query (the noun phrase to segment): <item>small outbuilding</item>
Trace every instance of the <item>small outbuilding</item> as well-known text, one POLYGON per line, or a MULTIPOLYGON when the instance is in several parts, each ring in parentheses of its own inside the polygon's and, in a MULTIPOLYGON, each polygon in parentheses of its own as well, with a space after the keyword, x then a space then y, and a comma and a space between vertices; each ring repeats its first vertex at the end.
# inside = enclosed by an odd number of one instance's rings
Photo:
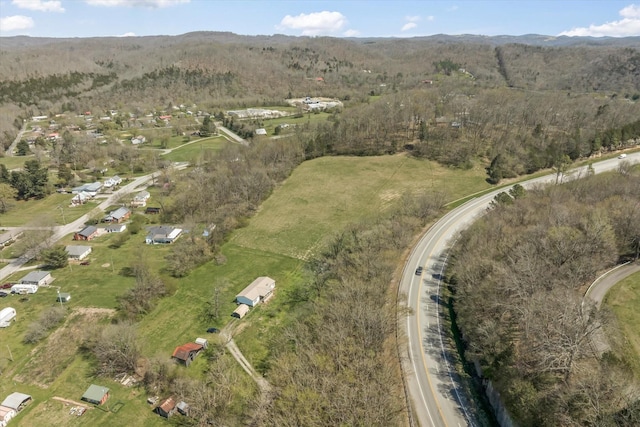
POLYGON ((91 384, 82 397, 81 400, 97 405, 100 405, 106 402, 109 397, 109 388, 102 386, 91 384))
POLYGON ((16 411, 16 413, 20 412, 33 398, 29 395, 23 393, 15 392, 5 398, 0 405, 1 406, 12 409, 16 411))
POLYGON ((47 285, 53 281, 53 279, 50 273, 51 272, 39 270, 35 270, 30 272, 20 280, 20 284, 26 284, 30 285, 43 286, 47 285))
POLYGON ((249 312, 250 308, 248 305, 243 303, 238 305, 232 314, 232 317, 235 317, 239 319, 243 318, 248 312, 249 312))
POLYGON ((71 298, 71 294, 69 293, 58 293, 57 295, 56 302, 62 302, 64 303, 69 302, 71 298))
POLYGON ((196 338, 195 343, 201 345, 202 345, 203 349, 207 349, 208 347, 208 340, 204 338, 196 338))
POLYGON ((180 414, 187 416, 188 416, 189 412, 189 406, 186 402, 182 401, 180 401, 176 406, 176 408, 180 414))
POLYGON ((175 411, 176 407, 176 399, 172 396, 171 396, 162 401, 162 403, 153 410, 155 413, 165 418, 169 418, 175 411))
POLYGON ((0 328, 4 328, 9 326, 11 321, 15 319, 16 315, 16 310, 11 307, 7 307, 0 310, 0 328))
POLYGON ((251 307, 270 298, 275 288, 275 280, 265 276, 263 276, 256 279, 236 296, 236 301, 240 304, 245 304, 251 307))
POLYGON ((68 255, 68 260, 74 260, 78 261, 82 260, 88 256, 92 252, 92 248, 90 246, 70 245, 65 248, 68 255))

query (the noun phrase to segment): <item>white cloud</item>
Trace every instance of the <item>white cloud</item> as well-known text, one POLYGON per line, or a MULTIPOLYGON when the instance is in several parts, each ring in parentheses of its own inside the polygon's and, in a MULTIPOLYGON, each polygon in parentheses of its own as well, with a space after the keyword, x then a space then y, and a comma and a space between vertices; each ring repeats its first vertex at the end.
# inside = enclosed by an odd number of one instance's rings
POLYGON ((11 16, 5 17, 0 18, 0 32, 9 32, 28 29, 34 27, 34 20, 30 17, 20 15, 11 16))
POLYGON ((86 3, 93 6, 118 7, 122 6, 133 7, 162 8, 181 4, 188 3, 192 0, 85 0, 86 3))
POLYGON ((417 25, 415 22, 407 22, 401 29, 402 32, 407 31, 412 29, 418 26, 417 25))
POLYGON ((338 32, 348 24, 346 17, 339 12, 322 11, 308 14, 303 13, 297 16, 286 15, 281 21, 279 27, 281 29, 301 30, 301 34, 307 36, 312 36, 324 34, 332 34, 338 32))
POLYGON ((599 25, 592 24, 588 27, 577 27, 559 34, 559 36, 584 36, 601 37, 608 36, 615 37, 640 36, 640 6, 632 4, 620 10, 619 13, 622 18, 621 20, 609 22, 599 25))
POLYGON ((64 12, 65 10, 62 6, 60 0, 51 0, 47 1, 39 0, 12 0, 12 4, 22 9, 26 9, 35 11, 46 12, 64 12))

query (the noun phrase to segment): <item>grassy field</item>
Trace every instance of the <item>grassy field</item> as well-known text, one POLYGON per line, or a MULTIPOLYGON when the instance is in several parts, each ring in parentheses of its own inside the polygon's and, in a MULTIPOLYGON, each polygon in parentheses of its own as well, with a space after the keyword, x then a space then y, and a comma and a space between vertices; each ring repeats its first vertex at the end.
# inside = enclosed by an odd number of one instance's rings
POLYGON ((86 203, 85 205, 74 207, 69 207, 73 195, 54 193, 42 199, 23 201, 13 201, 13 207, 7 212, 0 215, 0 226, 19 226, 26 225, 41 226, 58 225, 63 224, 63 213, 65 223, 71 222, 95 208, 99 204, 100 199, 86 203))
POLYGON ((607 294, 604 301, 605 305, 612 309, 616 316, 625 336, 625 342, 629 344, 628 353, 628 360, 632 363, 636 376, 640 378, 640 273, 636 273, 615 285, 607 294))
POLYGON ((163 156, 163 158, 174 162, 194 162, 199 156, 203 156, 207 152, 216 152, 223 148, 228 142, 222 137, 212 137, 189 142, 181 145, 167 154, 163 156))
POLYGON ((263 203, 258 214, 252 219, 249 226, 234 233, 232 240, 236 244, 250 248, 266 250, 306 260, 310 254, 329 239, 333 233, 353 221, 382 212, 406 192, 414 194, 425 191, 445 191, 448 200, 454 200, 469 193, 489 188, 485 180, 485 170, 479 167, 468 170, 449 169, 427 160, 418 160, 402 154, 393 156, 371 157, 325 157, 306 162, 299 166, 283 185, 274 191, 271 197, 263 203))
POLYGON ((12 157, 0 157, 0 164, 4 164, 9 171, 14 169, 21 168, 24 166, 25 161, 36 158, 34 156, 16 156, 12 157))

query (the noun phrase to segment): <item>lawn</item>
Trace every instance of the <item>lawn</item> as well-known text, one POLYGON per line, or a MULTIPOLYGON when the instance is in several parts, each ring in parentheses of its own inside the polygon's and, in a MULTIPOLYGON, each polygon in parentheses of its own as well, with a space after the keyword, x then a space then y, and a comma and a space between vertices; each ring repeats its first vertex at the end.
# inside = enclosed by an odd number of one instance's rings
POLYGON ((163 158, 174 162, 193 162, 198 158, 202 156, 207 152, 214 153, 222 149, 228 142, 222 137, 215 137, 200 139, 185 143, 174 149, 169 153, 163 156, 163 158))
POLYGON ((15 156, 11 157, 0 157, 0 164, 4 164, 7 169, 10 170, 21 168, 24 166, 25 161, 32 159, 35 159, 35 156, 15 156))
POLYGON ((630 345, 625 351, 628 356, 627 358, 633 366, 636 376, 640 378, 640 272, 628 277, 614 286, 606 295, 604 303, 608 307, 614 312, 626 338, 624 342, 630 345))
POLYGON ((67 194, 54 193, 42 199, 34 199, 26 201, 12 201, 13 207, 7 212, 0 215, 0 226, 21 226, 26 225, 41 226, 58 225, 63 224, 63 214, 65 224, 73 221, 93 209, 99 204, 100 200, 88 202, 84 205, 75 207, 70 207, 70 203, 73 195, 67 194))
POLYGON ((268 200, 263 203, 258 213, 246 228, 236 231, 232 237, 232 242, 245 247, 266 250, 305 260, 337 231, 349 223, 383 212, 406 191, 412 194, 431 191, 445 191, 448 200, 454 200, 464 195, 489 188, 485 180, 485 170, 479 167, 468 170, 446 168, 428 160, 415 159, 403 154, 390 156, 370 157, 325 157, 306 162, 297 168, 281 187, 277 188, 268 200))

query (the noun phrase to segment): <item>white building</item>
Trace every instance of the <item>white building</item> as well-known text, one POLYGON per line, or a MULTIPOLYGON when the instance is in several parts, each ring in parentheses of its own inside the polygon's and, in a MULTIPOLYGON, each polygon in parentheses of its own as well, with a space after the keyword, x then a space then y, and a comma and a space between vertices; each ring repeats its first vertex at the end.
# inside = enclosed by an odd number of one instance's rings
POLYGON ((272 294, 275 288, 275 280, 265 276, 263 276, 256 279, 241 292, 236 297, 236 301, 240 304, 245 304, 252 307, 263 301, 266 301, 272 294))
POLYGON ((9 326, 11 321, 16 317, 16 310, 11 307, 7 307, 1 310, 0 311, 0 328, 4 328, 9 326))
POLYGON ((81 260, 85 258, 92 252, 92 248, 89 246, 74 245, 70 245, 65 248, 67 253, 70 260, 81 260))
POLYGON ((11 292, 15 294, 33 294, 37 292, 38 290, 38 286, 31 284, 16 284, 11 287, 11 292))
POLYGON ((20 284, 31 284, 37 286, 43 286, 47 285, 53 281, 53 279, 50 273, 51 272, 39 270, 35 270, 30 272, 20 280, 20 284))

